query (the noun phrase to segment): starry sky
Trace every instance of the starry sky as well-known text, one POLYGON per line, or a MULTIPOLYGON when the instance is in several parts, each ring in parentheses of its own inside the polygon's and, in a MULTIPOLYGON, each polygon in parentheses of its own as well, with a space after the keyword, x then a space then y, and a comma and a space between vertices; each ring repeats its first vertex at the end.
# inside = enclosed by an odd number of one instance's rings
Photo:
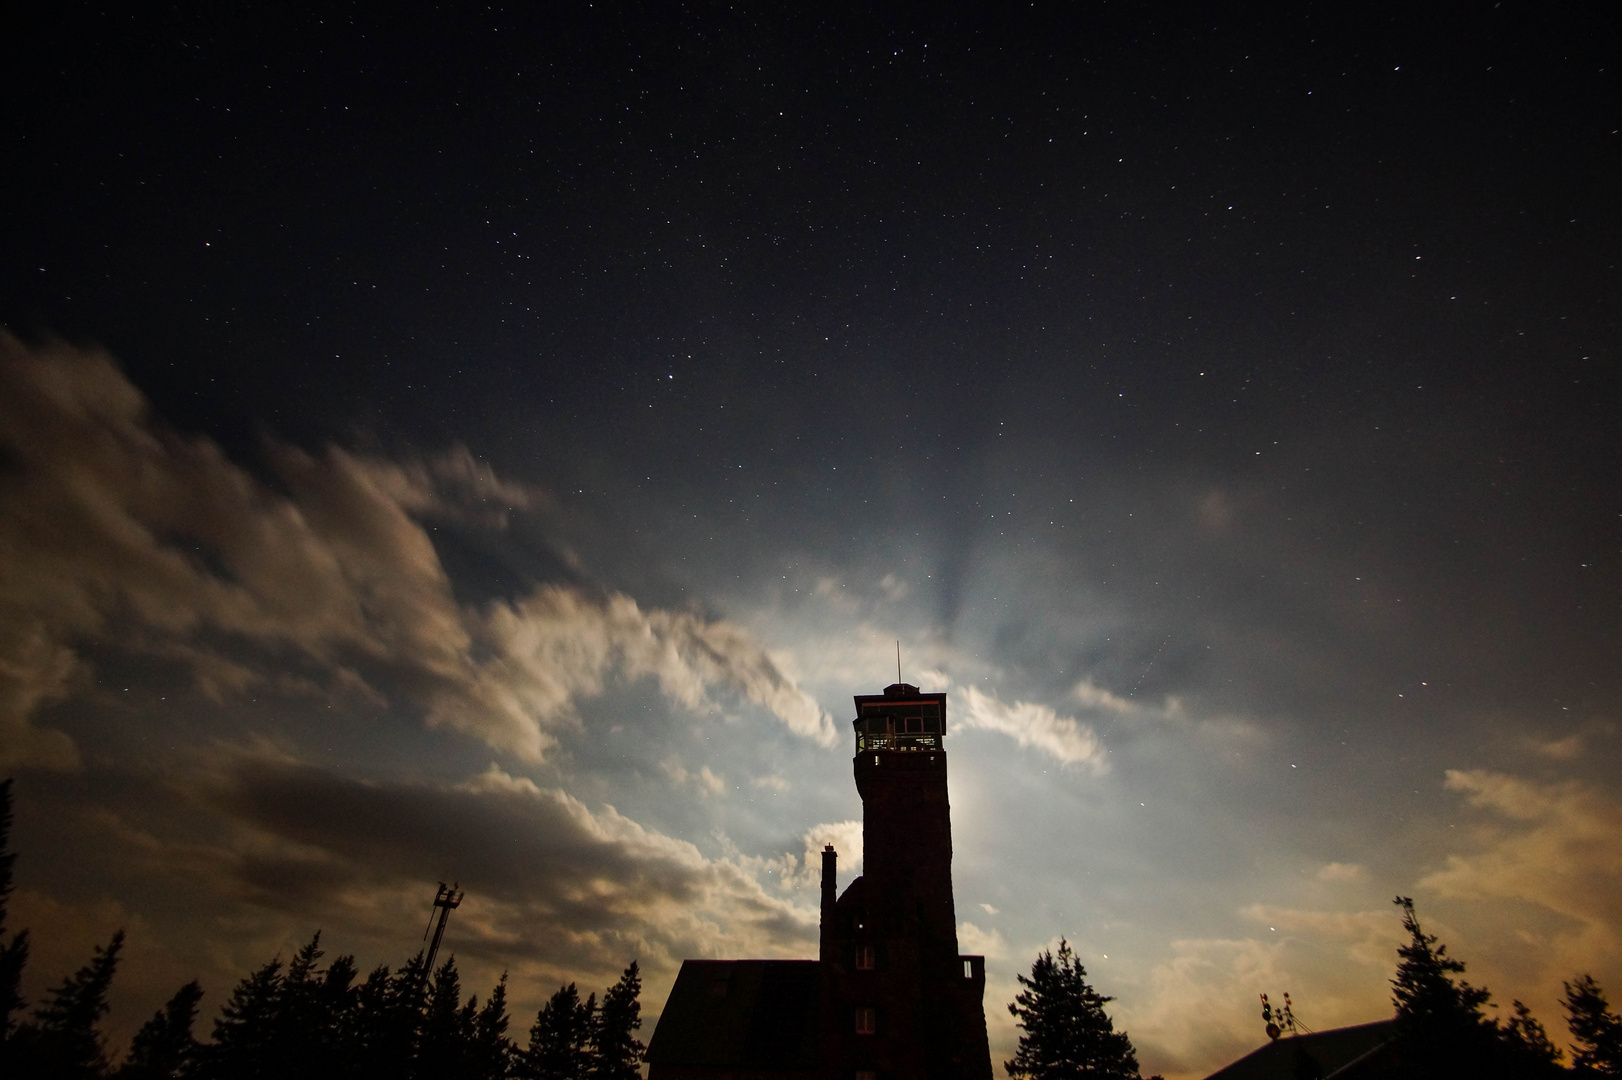
POLYGON ((682 957, 814 956, 819 848, 840 847, 842 887, 860 867, 860 806, 850 774, 852 696, 904 679, 948 694, 959 943, 986 956, 993 1059, 1012 1056, 1014 976, 1065 936, 1151 1071, 1198 1078, 1263 1041, 1256 995, 1287 991, 1314 1029, 1386 1017, 1403 893, 1503 1006, 1520 997, 1554 1030, 1561 982, 1584 970, 1622 991, 1622 359, 1620 23, 1607 5, 1505 2, 1426 5, 935 5, 932 11, 758 4, 324 5, 33 6, 7 30, 0 227, 0 763, 17 781, 15 924, 33 928, 36 996, 121 925, 131 938, 108 1026, 117 1044, 183 981, 200 976, 216 1009, 237 976, 313 934, 370 967, 413 953, 440 878, 468 890, 446 939, 478 992, 509 971, 518 1027, 563 980, 600 990, 634 956, 646 970, 646 1036, 682 957))

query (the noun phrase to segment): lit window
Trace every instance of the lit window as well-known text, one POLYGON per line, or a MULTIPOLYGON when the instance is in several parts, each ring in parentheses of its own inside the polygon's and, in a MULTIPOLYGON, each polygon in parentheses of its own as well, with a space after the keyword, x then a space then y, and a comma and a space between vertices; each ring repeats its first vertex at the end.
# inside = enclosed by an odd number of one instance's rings
POLYGON ((855 1080, 877 1080, 878 1074, 876 1070, 856 1070, 855 1075, 855 1080))
POLYGON ((876 1030, 876 1011, 874 1007, 868 1006, 855 1009, 855 1033, 860 1034, 874 1034, 876 1030))
POLYGON ((873 970, 875 966, 874 948, 870 945, 860 945, 856 947, 855 960, 855 965, 858 970, 873 970))
POLYGON ((963 962, 963 974, 965 979, 972 979, 973 975, 972 968, 972 961, 965 959, 963 962))

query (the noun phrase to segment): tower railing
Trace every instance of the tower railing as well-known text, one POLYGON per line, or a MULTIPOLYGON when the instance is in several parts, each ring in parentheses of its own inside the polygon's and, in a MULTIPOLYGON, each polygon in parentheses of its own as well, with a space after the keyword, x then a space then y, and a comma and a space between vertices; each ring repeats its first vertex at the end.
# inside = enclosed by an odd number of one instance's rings
POLYGON ((933 734, 916 734, 882 733, 875 734, 859 733, 857 737, 856 749, 858 753, 866 751, 919 750, 937 750, 941 748, 940 736, 933 734))

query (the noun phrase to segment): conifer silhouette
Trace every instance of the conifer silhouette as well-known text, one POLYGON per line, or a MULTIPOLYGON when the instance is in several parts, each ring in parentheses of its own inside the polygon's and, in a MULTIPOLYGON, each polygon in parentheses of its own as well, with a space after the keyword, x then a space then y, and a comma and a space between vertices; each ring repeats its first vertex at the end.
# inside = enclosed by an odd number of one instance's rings
POLYGON ((516 1075, 522 1080, 586 1080, 590 1056, 591 1037, 597 1010, 595 993, 583 1003, 573 982, 557 991, 539 1011, 529 1033, 529 1048, 519 1056, 516 1075))
POLYGON ((640 1080, 640 1061, 644 1046, 633 1034, 640 1026, 640 978, 638 964, 633 960, 617 983, 605 993, 593 1026, 591 1055, 587 1073, 590 1080, 640 1080))
POLYGON ((189 1075, 197 1060, 199 1049, 193 1030, 203 992, 201 984, 194 980, 181 987, 163 1008, 154 1015, 135 1035, 129 1052, 117 1075, 120 1080, 175 1080, 189 1075))
POLYGON ((1023 1030, 1014 1060, 1004 1063, 1010 1076, 1035 1080, 1138 1080, 1139 1070, 1134 1048, 1125 1032, 1116 1033, 1103 1005, 1114 999, 1100 995, 1085 979, 1086 971, 1063 938, 1057 956, 1046 949, 1035 959, 1030 976, 1017 976, 1024 989, 1008 1007, 1023 1030))
POLYGON ((473 1026, 469 1080, 502 1080, 509 1075, 513 1060, 513 1046, 505 1035, 510 1023, 506 1001, 506 975, 505 971, 476 1017, 473 1026))
POLYGON ((21 976, 28 956, 28 935, 26 930, 15 932, 7 942, 6 937, 8 901, 13 889, 13 873, 16 856, 8 847, 10 829, 12 822, 12 779, 0 782, 0 1064, 5 1064, 9 1056, 9 1044, 15 1028, 15 1018, 25 1004, 20 992, 21 976))
POLYGON ((107 993, 115 973, 125 934, 118 930, 106 946, 96 948, 91 961, 67 978, 35 1012, 33 1018, 19 1028, 12 1038, 12 1066, 18 1076, 48 1076, 56 1080, 76 1080, 101 1076, 107 1069, 104 1040, 97 1026, 108 1010, 107 993))
POLYGON ((283 965, 280 958, 274 958, 238 983, 213 1026, 212 1043, 204 1051, 205 1073, 212 1080, 253 1080, 274 1075, 277 1055, 274 1039, 274 1022, 282 980, 283 965))
POLYGON ((1590 974, 1584 974, 1573 983, 1564 983, 1565 995, 1563 1003, 1567 1013, 1569 1031, 1576 1041, 1573 1045, 1573 1067, 1579 1075, 1610 1077, 1622 1077, 1622 1019, 1610 1010, 1604 991, 1590 974))

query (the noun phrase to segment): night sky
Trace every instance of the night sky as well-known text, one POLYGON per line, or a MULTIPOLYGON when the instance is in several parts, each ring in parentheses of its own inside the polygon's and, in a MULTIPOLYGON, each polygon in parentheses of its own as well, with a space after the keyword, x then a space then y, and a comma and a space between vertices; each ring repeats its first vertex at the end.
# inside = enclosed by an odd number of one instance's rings
POLYGON ((518 1032, 561 981, 599 990, 634 956, 647 972, 645 1039, 682 957, 815 956, 818 849, 840 847, 842 888, 860 867, 850 697, 904 679, 949 694, 956 902, 963 952, 985 952, 994 1061, 1012 1056, 1014 976, 1065 935, 1151 1072, 1200 1077, 1263 1041, 1257 994, 1288 992, 1314 1029, 1387 1017, 1402 893, 1503 1006, 1520 997, 1561 1037, 1560 982, 1586 970, 1622 993, 1622 92, 1622 21, 1611 4, 1481 4, 1233 6, 1039 3, 896 13, 748 4, 327 7, 307 16, 266 4, 42 5, 8 20, 0 126, 0 765, 17 780, 15 925, 34 931, 28 992, 43 993, 121 925, 131 936, 108 1027, 118 1043, 184 980, 202 977, 212 1013, 240 975, 313 934, 368 967, 412 954, 440 878, 468 890, 446 938, 478 993, 509 970, 518 1032))

